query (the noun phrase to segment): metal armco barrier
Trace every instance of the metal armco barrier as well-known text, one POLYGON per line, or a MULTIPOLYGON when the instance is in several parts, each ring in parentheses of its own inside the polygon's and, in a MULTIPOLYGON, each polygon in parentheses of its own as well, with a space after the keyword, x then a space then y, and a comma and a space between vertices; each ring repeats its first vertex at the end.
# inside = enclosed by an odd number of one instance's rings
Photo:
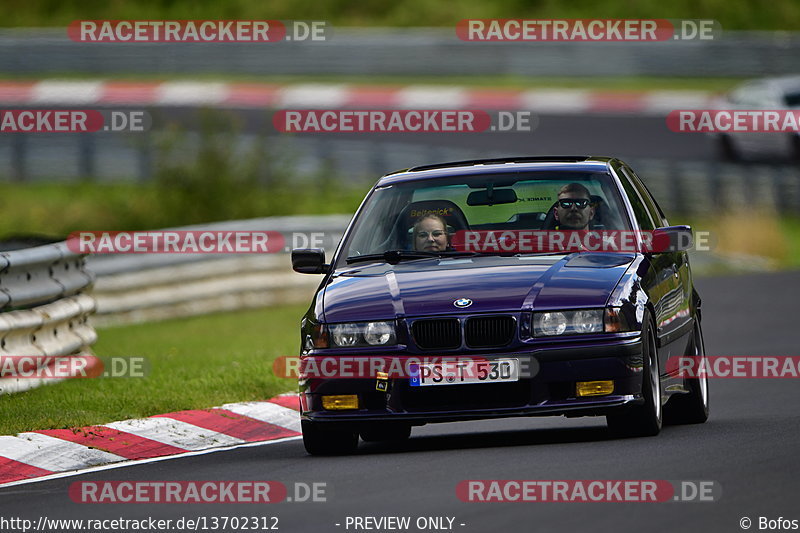
POLYGON ((797 32, 726 31, 714 40, 647 42, 466 42, 458 39, 454 26, 449 28, 334 28, 331 40, 318 42, 284 42, 262 45, 243 43, 204 43, 198 46, 181 43, 80 43, 70 41, 65 28, 3 30, 0 34, 0 71, 18 75, 75 72, 108 75, 114 73, 138 73, 171 75, 207 73, 293 75, 455 75, 478 76, 514 75, 529 76, 717 76, 752 77, 796 73, 800 37, 797 32))
POLYGON ((83 258, 79 255, 71 252, 63 242, 55 244, 8 252, 0 253, 0 310, 10 307, 16 308, 50 301, 76 294, 92 283, 93 279, 91 274, 83 269, 83 258))
POLYGON ((97 302, 97 312, 93 318, 93 324, 100 325, 141 322, 230 310, 260 307, 277 304, 306 302, 320 281, 318 277, 294 273, 291 268, 289 251, 295 247, 309 247, 308 236, 316 233, 330 258, 350 219, 346 214, 329 216, 275 217, 226 222, 173 229, 178 230, 242 231, 276 231, 284 235, 285 247, 281 252, 272 254, 139 254, 95 255, 87 258, 87 267, 98 276, 92 293, 97 302))
MULTIPOLYGON (((88 320, 89 315, 94 312, 96 305, 92 297, 84 293, 91 285, 94 279, 93 275, 85 269, 83 257, 70 251, 64 242, 43 246, 0 253, 0 357, 31 356, 61 357, 82 354, 91 354, 90 346, 96 341, 97 335, 88 320)), ((43 384, 56 382, 62 379, 16 378, 3 377, 0 370, 0 394, 24 391, 43 384)))
MULTIPOLYGON (((800 165, 785 162, 781 164, 729 163, 712 160, 637 157, 621 152, 612 154, 628 162, 653 191, 664 209, 674 213, 706 213, 708 198, 713 199, 715 209, 735 209, 741 206, 764 206, 794 213, 800 213, 800 165)), ((507 152, 461 147, 370 139, 325 139, 286 137, 276 145, 282 152, 298 155, 292 169, 301 187, 315 187, 312 176, 326 173, 350 184, 362 185, 365 193, 379 176, 388 171, 412 166, 485 157, 501 157, 516 154, 507 152)), ((110 134, 95 139, 92 155, 104 164, 98 164, 98 182, 131 179, 132 169, 152 168, 146 164, 147 155, 136 147, 126 144, 127 140, 110 134)), ((39 168, 35 174, 31 168, 30 179, 77 179, 80 175, 78 166, 70 165, 78 145, 63 145, 64 139, 52 136, 33 140, 27 158, 36 161, 39 168)), ((237 137, 236 149, 251 150, 257 140, 254 135, 242 134, 237 137)), ((0 137, 0 168, 11 168, 12 162, 2 148, 4 140, 0 137)), ((195 150, 198 145, 196 132, 186 135, 195 150)), ((143 173, 138 177, 144 182, 153 177, 143 173)), ((0 293, 0 307, 4 299, 0 293)))

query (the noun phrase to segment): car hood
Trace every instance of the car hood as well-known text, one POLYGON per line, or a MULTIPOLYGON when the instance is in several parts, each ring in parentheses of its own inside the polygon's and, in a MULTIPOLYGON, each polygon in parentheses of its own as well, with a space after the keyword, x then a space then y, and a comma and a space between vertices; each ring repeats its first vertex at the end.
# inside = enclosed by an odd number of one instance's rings
POLYGON ((619 280, 634 258, 634 254, 577 253, 564 256, 500 257, 493 256, 451 260, 429 259, 391 265, 384 264, 363 266, 357 265, 336 274, 326 286, 323 297, 324 321, 330 323, 458 313, 475 313, 581 307, 603 307, 619 280), (466 308, 456 307, 454 301, 467 298, 473 302, 466 308))

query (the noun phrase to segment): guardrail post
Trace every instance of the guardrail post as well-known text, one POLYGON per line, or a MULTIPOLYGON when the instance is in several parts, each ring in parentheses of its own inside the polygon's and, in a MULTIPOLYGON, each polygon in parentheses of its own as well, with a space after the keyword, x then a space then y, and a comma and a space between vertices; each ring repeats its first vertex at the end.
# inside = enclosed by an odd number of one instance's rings
POLYGON ((675 161, 671 161, 668 168, 668 180, 672 185, 671 189, 672 193, 672 204, 675 206, 676 212, 682 213, 686 213, 687 210, 684 201, 684 197, 682 183, 682 177, 680 169, 675 161))
POLYGON ((83 179, 92 179, 96 176, 95 167, 95 139, 93 134, 84 134, 78 135, 78 174, 83 179))
POLYGON ((337 160, 334 155, 331 143, 319 140, 315 140, 315 150, 319 163, 319 167, 320 171, 326 174, 330 173, 334 173, 338 171, 337 160))
POLYGON ((138 163, 137 168, 139 181, 142 182, 150 181, 153 176, 153 147, 148 137, 138 141, 139 148, 138 153, 138 163))
POLYGON ((11 171, 11 176, 13 181, 18 182, 26 181, 27 175, 27 153, 28 143, 26 134, 18 133, 11 134, 12 140, 11 171))
POLYGON ((716 209, 720 212, 726 208, 721 176, 722 172, 720 163, 715 160, 711 160, 707 168, 707 175, 709 182, 709 191, 714 203, 716 209))
POLYGON ((369 172, 370 172, 376 175, 383 175, 387 170, 387 164, 385 155, 386 143, 375 141, 368 142, 367 148, 369 152, 369 172))

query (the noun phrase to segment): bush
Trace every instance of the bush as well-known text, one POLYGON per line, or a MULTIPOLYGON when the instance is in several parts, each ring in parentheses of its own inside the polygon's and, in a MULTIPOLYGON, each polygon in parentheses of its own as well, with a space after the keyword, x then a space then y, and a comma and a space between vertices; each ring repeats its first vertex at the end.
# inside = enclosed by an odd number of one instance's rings
POLYGON ((248 144, 241 134, 241 126, 234 117, 219 111, 200 110, 199 133, 189 134, 173 127, 166 131, 158 148, 155 176, 159 207, 164 225, 190 224, 225 220, 250 218, 272 214, 279 210, 278 200, 285 196, 292 178, 289 168, 290 158, 274 153, 264 138, 258 137, 248 144), (267 194, 256 194, 260 189, 267 194))

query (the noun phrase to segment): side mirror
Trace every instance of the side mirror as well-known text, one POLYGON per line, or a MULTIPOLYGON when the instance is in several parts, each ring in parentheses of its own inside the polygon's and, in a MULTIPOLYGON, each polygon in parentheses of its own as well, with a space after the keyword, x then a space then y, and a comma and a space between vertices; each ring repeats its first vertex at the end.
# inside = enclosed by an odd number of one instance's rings
POLYGON ((691 226, 682 225, 657 228, 652 233, 652 238, 649 244, 645 242, 645 251, 652 253, 679 252, 689 250, 693 244, 693 238, 691 226))
POLYGON ((291 252, 292 267, 295 272, 309 274, 321 274, 326 272, 330 265, 325 265, 325 251, 322 249, 296 249, 291 252))

